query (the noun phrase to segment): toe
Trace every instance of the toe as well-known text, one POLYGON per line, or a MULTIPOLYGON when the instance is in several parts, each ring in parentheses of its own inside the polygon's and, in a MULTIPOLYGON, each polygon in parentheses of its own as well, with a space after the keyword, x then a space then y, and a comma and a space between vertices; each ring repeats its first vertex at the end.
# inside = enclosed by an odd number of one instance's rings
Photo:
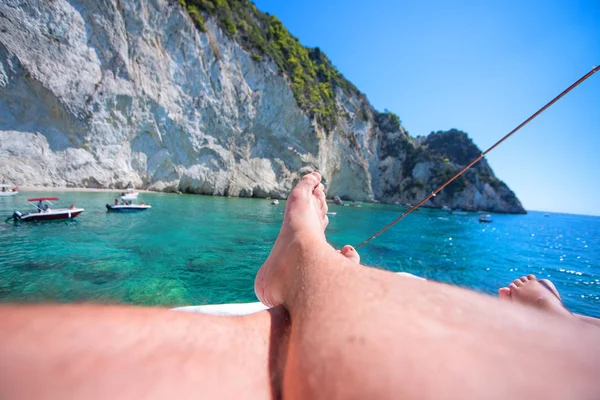
POLYGON ((324 202, 321 207, 321 209, 320 214, 321 212, 323 216, 326 216, 328 211, 328 205, 324 202))
POLYGON ((346 245, 341 249, 341 254, 349 260, 358 264, 360 263, 360 256, 356 250, 351 246, 350 245, 346 245))
POLYGON ((533 281, 537 280, 536 276, 532 274, 529 274, 527 277, 528 280, 533 280, 533 281))
POLYGON ((520 280, 522 283, 526 283, 528 281, 527 277, 524 276, 520 278, 520 280))
POLYGON ((321 202, 325 203, 326 202, 325 193, 318 187, 314 189, 313 192, 321 202))
POLYGON ((321 219, 322 218, 326 215, 327 209, 326 199, 325 196, 324 192, 317 188, 313 192, 319 203, 318 207, 321 219))
POLYGON ((500 299, 510 299, 510 288, 506 287, 503 287, 498 290, 498 294, 500 299))
POLYGON ((519 279, 515 279, 513 282, 513 284, 517 287, 519 287, 523 285, 523 282, 519 279))
POLYGON ((318 173, 314 172, 303 176, 298 184, 297 184, 288 197, 288 202, 285 207, 288 207, 290 203, 293 203, 297 201, 304 201, 307 195, 312 195, 314 190, 318 187, 321 177, 318 173))
POLYGON ((329 219, 326 214, 322 220, 323 228, 324 230, 327 226, 329 222, 329 219))
POLYGON ((318 186, 321 180, 321 176, 318 172, 313 172, 311 173, 303 176, 299 185, 301 184, 306 186, 313 190, 318 186))
POLYGON ((509 285, 509 290, 510 288, 511 292, 518 289, 518 287, 514 282, 509 285))

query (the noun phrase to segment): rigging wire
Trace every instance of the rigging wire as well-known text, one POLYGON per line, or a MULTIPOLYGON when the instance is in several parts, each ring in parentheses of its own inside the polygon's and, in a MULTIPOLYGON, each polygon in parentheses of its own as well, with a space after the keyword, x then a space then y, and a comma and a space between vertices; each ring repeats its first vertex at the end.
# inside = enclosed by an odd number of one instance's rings
POLYGON ((595 73, 600 70, 600 66, 598 66, 593 68, 586 74, 545 105, 523 122, 485 151, 463 168, 460 171, 414 206, 410 207, 407 211, 391 222, 379 231, 368 238, 354 248, 359 248, 366 244, 386 231, 394 225, 430 199, 474 165, 486 155, 519 130, 568 93, 595 73))

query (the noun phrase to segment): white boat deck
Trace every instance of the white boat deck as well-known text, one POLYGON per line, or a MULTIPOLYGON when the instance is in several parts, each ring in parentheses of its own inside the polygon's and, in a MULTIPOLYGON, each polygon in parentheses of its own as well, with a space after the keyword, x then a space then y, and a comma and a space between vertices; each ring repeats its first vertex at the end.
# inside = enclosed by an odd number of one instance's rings
MULTIPOLYGON (((222 316, 238 316, 247 315, 262 311, 269 309, 269 307, 259 302, 252 302, 250 303, 240 303, 220 304, 212 305, 192 306, 188 306, 173 308, 172 311, 194 312, 198 313, 222 316)), ((398 272, 397 275, 403 276, 411 278, 425 280, 425 279, 406 272, 398 272)))

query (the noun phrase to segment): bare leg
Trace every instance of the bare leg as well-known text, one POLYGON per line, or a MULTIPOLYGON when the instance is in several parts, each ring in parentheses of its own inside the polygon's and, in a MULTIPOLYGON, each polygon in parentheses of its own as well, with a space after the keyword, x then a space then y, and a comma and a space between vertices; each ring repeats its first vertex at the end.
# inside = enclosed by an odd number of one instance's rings
POLYGON ((80 305, 76 306, 0 306, 0 398, 13 399, 70 398, 182 399, 186 398, 267 399, 279 397, 280 386, 286 343, 288 314, 282 307, 244 317, 224 317, 176 312, 159 309, 80 305))
POLYGON ((576 317, 583 321, 599 327, 600 327, 600 319, 584 315, 578 314, 574 314, 576 317))
POLYGON ((284 396, 303 398, 503 398, 593 398, 600 390, 600 338, 599 331, 584 324, 572 324, 550 314, 510 306, 496 299, 446 285, 401 277, 384 271, 356 267, 327 244, 324 235, 327 209, 317 173, 304 178, 289 196, 282 228, 273 251, 257 275, 255 289, 261 300, 273 305, 282 304, 289 310, 292 325, 283 384, 284 396))
POLYGON ((549 314, 511 308, 494 299, 447 286, 402 277, 369 268, 360 268, 325 243, 326 207, 317 174, 303 180, 290 196, 282 229, 272 253, 257 276, 256 291, 272 305, 285 304, 292 315, 290 342, 285 346, 285 324, 276 324, 272 314, 260 313, 252 316, 233 318, 180 314, 158 310, 84 306, 44 307, 0 307, 0 398, 78 397, 125 398, 161 398, 210 397, 227 398, 264 397, 274 394, 272 380, 279 362, 285 362, 283 388, 290 397, 435 398, 453 396, 465 398, 516 397, 592 398, 598 391, 596 379, 600 354, 597 329, 587 329, 585 324, 569 324, 549 314))
POLYGON ((561 296, 555 286, 550 280, 544 279, 537 280, 535 276, 531 274, 514 280, 508 287, 499 288, 499 298, 532 307, 548 312, 568 317, 568 318, 575 317, 580 320, 600 327, 600 320, 596 318, 572 313, 568 311, 562 302, 561 296))
MULTIPOLYGON (((289 330, 289 316, 283 306, 244 317, 225 317, 175 312, 159 309, 86 305, 68 306, 47 305, 43 306, 0 306, 0 398, 23 399, 42 398, 199 398, 263 399, 279 398, 289 330)), ((359 262, 358 254, 348 245, 340 252, 355 264, 359 262)))

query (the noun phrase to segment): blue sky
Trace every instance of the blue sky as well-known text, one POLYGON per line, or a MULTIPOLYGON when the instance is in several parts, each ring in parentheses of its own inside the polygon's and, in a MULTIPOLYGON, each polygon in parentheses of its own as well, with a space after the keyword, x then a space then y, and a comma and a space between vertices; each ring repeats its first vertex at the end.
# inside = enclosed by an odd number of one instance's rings
MULTIPOLYGON (((481 149, 487 148, 600 62, 600 1, 521 0, 489 1, 377 1, 255 0, 258 9, 277 16, 305 46, 321 48, 341 72, 365 94, 376 109, 396 112, 411 135, 425 135, 432 131, 456 128, 467 132, 481 149)), ((497 176, 511 187, 528 210, 535 210, 600 215, 600 71, 487 156, 497 176)))

